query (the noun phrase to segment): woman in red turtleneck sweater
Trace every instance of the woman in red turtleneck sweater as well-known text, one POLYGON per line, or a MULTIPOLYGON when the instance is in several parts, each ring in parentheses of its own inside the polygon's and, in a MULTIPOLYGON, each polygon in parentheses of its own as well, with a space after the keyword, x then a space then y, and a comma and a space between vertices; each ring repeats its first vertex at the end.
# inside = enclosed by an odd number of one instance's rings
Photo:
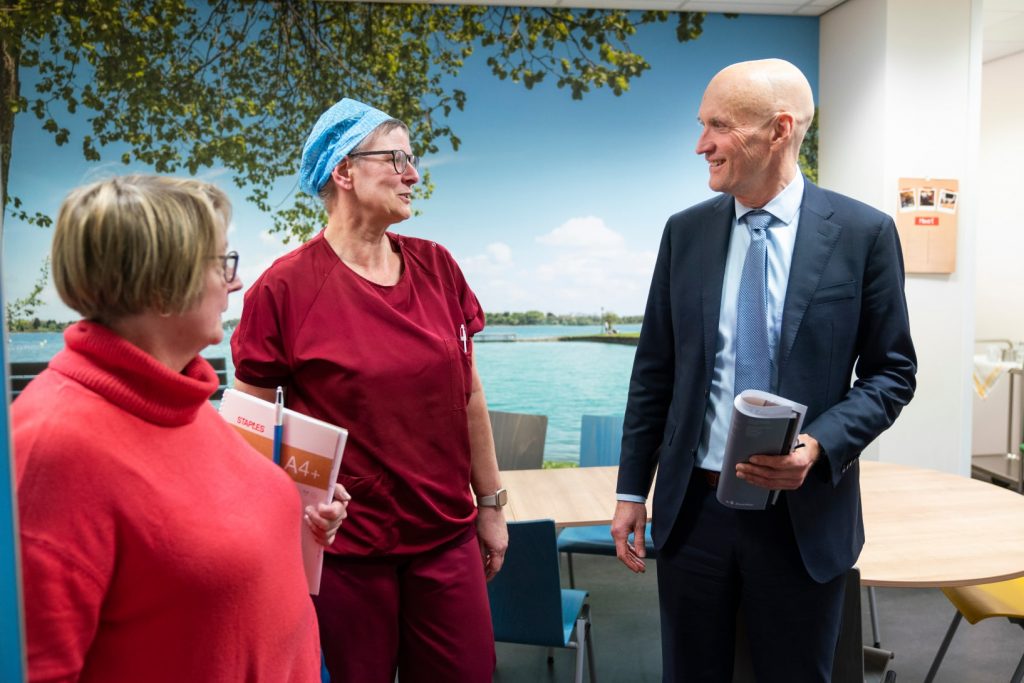
MULTIPOLYGON (((237 253, 225 253, 230 206, 222 191, 202 182, 150 176, 112 179, 74 190, 61 207, 52 252, 54 280, 62 299, 86 318, 65 331, 66 346, 12 406, 25 599, 29 674, 32 681, 223 681, 310 682, 319 680, 319 647, 314 610, 307 592, 300 554, 301 502, 286 474, 250 449, 218 415, 207 399, 218 385, 214 371, 197 353, 222 339, 221 317, 229 293, 242 287, 236 276, 237 253)), ((345 513, 345 502, 306 511, 307 521, 324 543, 330 543, 345 513)))

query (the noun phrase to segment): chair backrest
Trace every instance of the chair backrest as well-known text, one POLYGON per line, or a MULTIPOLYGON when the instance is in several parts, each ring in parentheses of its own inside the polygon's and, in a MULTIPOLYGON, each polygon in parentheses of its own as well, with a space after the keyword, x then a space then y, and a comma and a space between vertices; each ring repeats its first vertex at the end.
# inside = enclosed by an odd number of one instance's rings
POLYGON ((542 467, 548 422, 548 416, 496 411, 489 411, 495 444, 499 469, 504 470, 527 469, 538 469, 542 467))
POLYGON ((218 389, 211 395, 210 400, 220 400, 227 386, 227 374, 226 359, 223 357, 215 357, 211 358, 206 358, 216 372, 218 380, 218 389))
POLYGON ((856 566, 847 571, 844 593, 844 603, 834 661, 832 683, 862 683, 866 680, 881 680, 881 676, 874 677, 865 675, 866 650, 861 625, 861 595, 860 572, 856 566))
POLYGON ((560 647, 565 647, 558 554, 554 522, 550 519, 508 523, 509 543, 502 570, 487 584, 496 641, 560 647))
POLYGON ((584 415, 581 422, 580 467, 619 465, 623 430, 623 416, 606 416, 584 415))
POLYGON ((48 362, 44 361, 38 362, 11 362, 10 367, 11 399, 15 399, 27 386, 36 376, 46 369, 48 362))
MULTIPOLYGON (((866 672, 865 667, 871 648, 864 647, 864 639, 861 626, 861 590, 859 570, 855 567, 846 574, 840 630, 835 651, 831 683, 865 683, 865 681, 881 681, 885 671, 876 671, 866 672)), ((737 616, 737 624, 734 656, 733 683, 745 683, 752 682, 756 679, 750 654, 748 633, 741 609, 737 616)), ((871 661, 872 667, 878 666, 879 662, 871 661)))
MULTIPOLYGON (((47 368, 49 361, 41 361, 37 362, 14 362, 10 364, 11 399, 15 399, 37 375, 47 368)), ((226 359, 222 357, 206 358, 216 372, 218 380, 218 389, 211 395, 210 400, 220 400, 227 385, 227 374, 226 359)))

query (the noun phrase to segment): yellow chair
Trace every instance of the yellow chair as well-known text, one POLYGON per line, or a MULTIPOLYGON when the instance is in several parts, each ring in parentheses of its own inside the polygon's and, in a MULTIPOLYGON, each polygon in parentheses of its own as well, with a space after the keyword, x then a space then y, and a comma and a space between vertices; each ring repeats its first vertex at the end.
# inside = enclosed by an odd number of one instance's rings
MULTIPOLYGON (((1024 578, 987 584, 941 589, 957 610, 938 652, 926 677, 925 683, 932 682, 960 622, 965 617, 972 625, 984 619, 992 617, 1005 617, 1015 624, 1024 627, 1024 578)), ((1024 677, 1024 657, 1023 655, 1012 677, 1011 683, 1020 683, 1024 677)))

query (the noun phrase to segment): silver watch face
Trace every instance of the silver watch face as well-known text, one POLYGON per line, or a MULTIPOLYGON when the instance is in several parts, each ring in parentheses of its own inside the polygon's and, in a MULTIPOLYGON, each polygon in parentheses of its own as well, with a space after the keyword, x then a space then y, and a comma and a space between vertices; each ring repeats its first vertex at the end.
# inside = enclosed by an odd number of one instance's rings
POLYGON ((508 496, 506 489, 503 488, 498 490, 495 494, 491 495, 482 496, 477 499, 478 505, 484 507, 493 507, 498 508, 503 507, 507 504, 508 496))

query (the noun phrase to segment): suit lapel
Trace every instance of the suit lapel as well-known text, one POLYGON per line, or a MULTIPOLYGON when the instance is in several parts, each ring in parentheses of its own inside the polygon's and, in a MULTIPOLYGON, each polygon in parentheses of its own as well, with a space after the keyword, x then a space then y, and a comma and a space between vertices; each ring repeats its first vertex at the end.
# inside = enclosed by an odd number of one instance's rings
POLYGON ((706 376, 710 381, 713 371, 717 341, 723 283, 735 205, 732 197, 724 194, 711 213, 707 225, 701 226, 699 232, 700 236, 701 270, 699 284, 701 288, 704 348, 706 376))
POLYGON ((833 211, 824 191, 805 180, 805 187, 783 313, 779 359, 780 374, 784 369, 807 308, 840 235, 842 227, 828 220, 833 211))

